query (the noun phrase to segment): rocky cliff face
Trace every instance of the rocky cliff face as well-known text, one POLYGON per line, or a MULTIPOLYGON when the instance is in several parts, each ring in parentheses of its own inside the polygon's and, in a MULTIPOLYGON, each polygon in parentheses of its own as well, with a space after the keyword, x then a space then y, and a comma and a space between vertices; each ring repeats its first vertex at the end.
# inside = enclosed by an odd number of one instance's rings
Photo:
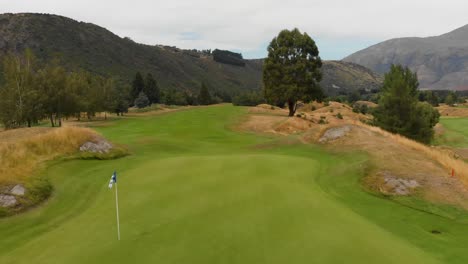
POLYGON ((420 88, 435 89, 447 89, 468 90, 468 25, 439 36, 423 38, 407 38, 391 39, 355 53, 345 58, 344 61, 356 63, 367 67, 379 73, 385 73, 389 69, 391 64, 401 64, 408 67, 417 72, 420 82, 420 88))

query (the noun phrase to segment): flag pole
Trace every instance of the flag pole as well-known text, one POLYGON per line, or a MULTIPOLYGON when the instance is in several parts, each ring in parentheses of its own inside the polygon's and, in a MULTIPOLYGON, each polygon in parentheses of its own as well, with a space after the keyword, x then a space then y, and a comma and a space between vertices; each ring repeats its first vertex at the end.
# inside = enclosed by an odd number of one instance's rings
POLYGON ((116 210, 117 226, 118 239, 120 242, 120 229, 119 218, 119 214, 118 197, 118 193, 117 182, 115 182, 115 186, 116 202, 116 210))

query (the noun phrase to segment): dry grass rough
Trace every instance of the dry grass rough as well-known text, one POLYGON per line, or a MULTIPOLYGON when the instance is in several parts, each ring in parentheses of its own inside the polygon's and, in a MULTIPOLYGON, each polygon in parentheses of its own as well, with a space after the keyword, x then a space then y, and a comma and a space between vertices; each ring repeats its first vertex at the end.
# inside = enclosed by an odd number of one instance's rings
POLYGON ((51 129, 45 132, 33 135, 27 128, 0 133, 18 133, 18 135, 26 134, 29 137, 19 137, 16 141, 11 138, 7 141, 0 141, 0 186, 3 185, 26 182, 43 161, 51 160, 59 156, 75 153, 83 143, 91 140, 97 137, 97 133, 90 129, 79 127, 61 127, 63 128, 51 129))

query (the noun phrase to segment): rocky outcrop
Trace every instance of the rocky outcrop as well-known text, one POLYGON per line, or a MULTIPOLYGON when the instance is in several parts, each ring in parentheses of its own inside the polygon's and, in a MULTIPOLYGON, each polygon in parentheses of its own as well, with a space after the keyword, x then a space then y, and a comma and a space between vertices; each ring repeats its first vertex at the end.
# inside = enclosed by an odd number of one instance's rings
POLYGON ((319 140, 320 143, 324 143, 338 139, 344 136, 350 131, 351 131, 351 128, 348 124, 347 126, 337 127, 328 129, 319 140))
POLYGON ((104 139, 99 139, 95 141, 97 142, 87 142, 83 144, 80 148, 80 151, 83 152, 102 153, 100 154, 108 153, 112 148, 113 147, 111 143, 104 139))
POLYGON ((17 197, 24 196, 26 192, 26 188, 22 185, 18 184, 16 185, 10 189, 11 188, 6 188, 0 191, 0 207, 12 207, 16 206, 18 203, 17 197))
POLYGON ((344 61, 356 63, 369 68, 381 74, 387 72, 392 64, 400 64, 408 67, 412 70, 417 72, 420 84, 420 88, 435 89, 451 89, 468 90, 468 25, 450 32, 436 37, 419 38, 401 38, 388 40, 357 52, 345 58, 344 61))
POLYGON ((16 197, 12 195, 0 194, 0 207, 12 207, 16 205, 17 203, 16 197))

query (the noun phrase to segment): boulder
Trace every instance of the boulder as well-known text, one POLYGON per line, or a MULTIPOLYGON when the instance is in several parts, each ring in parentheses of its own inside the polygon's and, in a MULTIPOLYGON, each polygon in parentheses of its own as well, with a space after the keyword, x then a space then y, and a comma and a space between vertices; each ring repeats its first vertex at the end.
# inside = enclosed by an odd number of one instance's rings
POLYGON ((0 194, 0 206, 3 207, 11 207, 16 205, 17 203, 16 197, 12 195, 10 195, 0 194))
POLYGON ((19 196, 23 196, 25 193, 26 189, 20 184, 17 185, 16 185, 10 190, 10 194, 11 194, 19 196))

